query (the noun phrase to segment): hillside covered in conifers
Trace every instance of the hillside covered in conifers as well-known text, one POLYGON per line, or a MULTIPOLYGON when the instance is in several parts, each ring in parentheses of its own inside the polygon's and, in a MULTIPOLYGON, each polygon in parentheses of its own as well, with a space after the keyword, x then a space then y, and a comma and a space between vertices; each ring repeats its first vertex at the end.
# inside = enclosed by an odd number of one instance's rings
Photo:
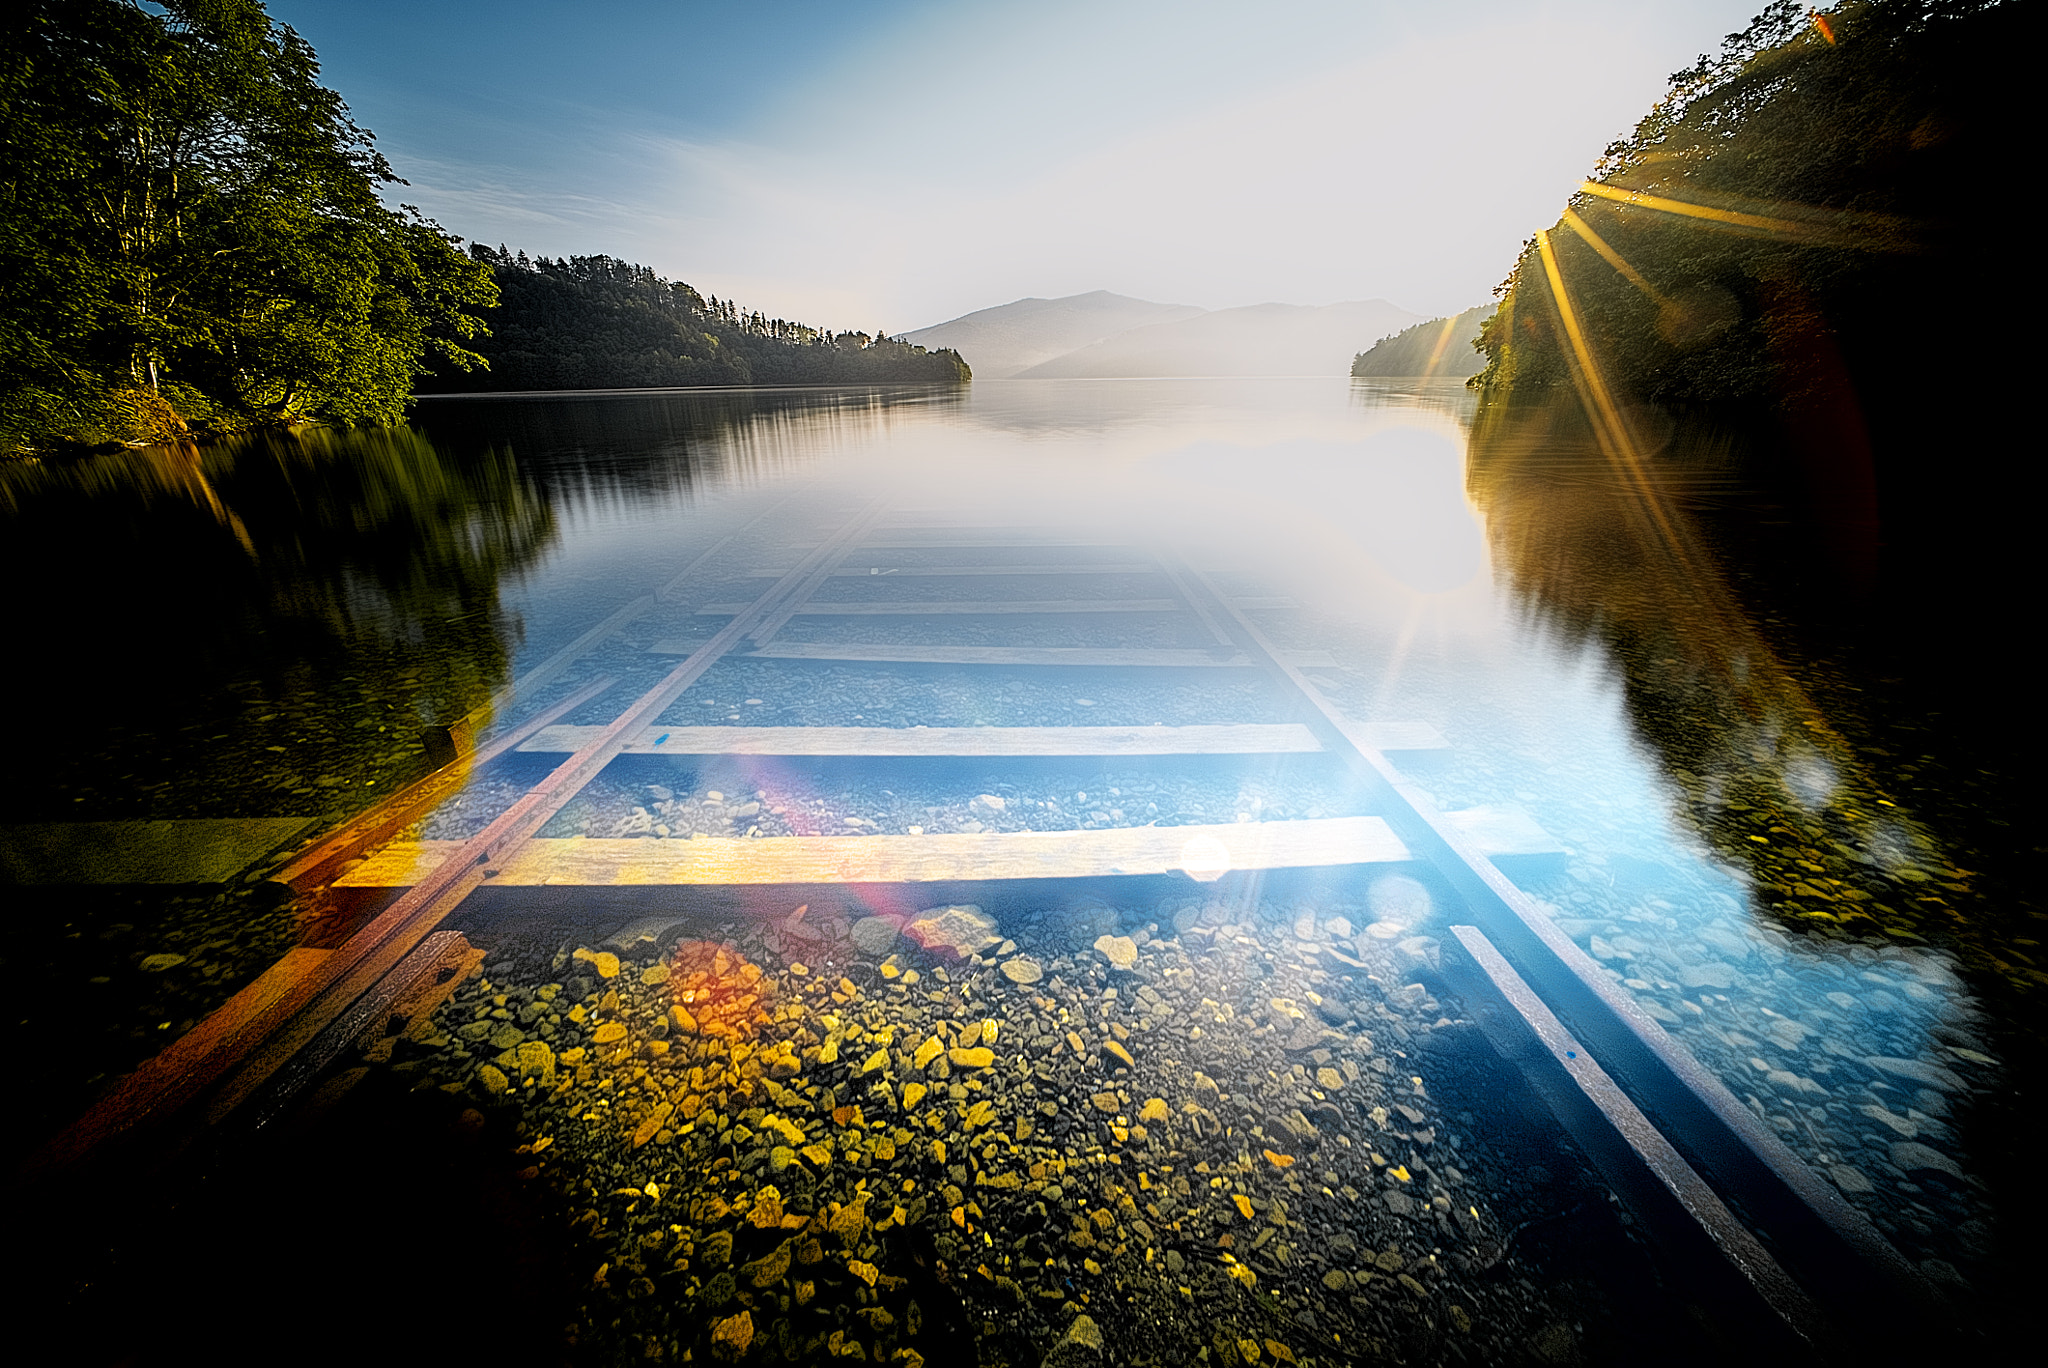
POLYGON ((960 382, 970 378, 969 368, 955 351, 931 351, 877 335, 827 330, 740 310, 732 301, 705 297, 687 283, 665 280, 650 268, 600 255, 549 260, 480 245, 471 247, 472 256, 491 270, 499 302, 481 314, 488 332, 470 344, 488 362, 488 371, 439 366, 418 385, 421 393, 817 383, 960 382))
POLYGON ((1899 619, 1946 624, 1944 640, 1999 634, 1996 621, 1964 627, 1998 601, 1983 589, 2020 572, 2040 440, 2010 392, 2011 307, 2038 248, 2011 179, 2015 149, 2032 123, 2043 6, 1994 0, 1853 0, 1821 13, 1779 0, 1720 50, 1673 77, 1669 90, 1570 197, 1559 220, 1526 243, 1481 338, 1488 364, 1479 377, 1481 451, 1492 426, 1536 405, 1571 408, 1618 463, 1656 457, 1659 414, 1721 425, 1744 456, 1743 478, 1814 527, 1815 568, 1858 602, 1882 593, 1899 619))
POLYGON ((1495 310, 1491 303, 1469 309, 1450 317, 1426 320, 1381 339, 1365 352, 1356 354, 1349 373, 1354 378, 1383 377, 1469 377, 1484 368, 1485 358, 1476 351, 1483 324, 1495 310))

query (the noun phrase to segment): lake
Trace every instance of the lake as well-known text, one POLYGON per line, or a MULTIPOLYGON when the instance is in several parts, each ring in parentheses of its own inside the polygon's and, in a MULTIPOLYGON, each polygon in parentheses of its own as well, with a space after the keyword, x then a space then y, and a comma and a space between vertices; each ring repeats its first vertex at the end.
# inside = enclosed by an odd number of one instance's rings
POLYGON ((1239 657, 1246 625, 1395 771, 1405 799, 1466 835, 1638 1025, 1674 1050, 1896 1257, 1937 1324, 1985 1327, 1999 1283, 1999 1218, 2020 1179, 2001 1109, 2029 938, 1993 910, 1948 817, 1915 808, 1916 761, 1876 742, 1839 670, 1806 654, 1732 565, 1711 514, 1743 493, 1724 446, 1665 425, 1640 462, 1615 462, 1554 414, 1482 415, 1457 383, 1306 380, 985 381, 966 388, 635 393, 424 400, 411 429, 266 439, 1 472, 23 662, 7 685, 24 729, 2 851, 16 909, 17 1163, 287 954, 335 953, 450 853, 510 820, 638 696, 671 692, 532 826, 533 847, 438 923, 470 949, 450 993, 393 1033, 366 1029, 253 1127, 215 1126, 112 1251, 94 1247, 65 1291, 112 1357, 173 1308, 263 1308, 173 1332, 214 1353, 286 1322, 304 1287, 270 1260, 265 1212, 283 1183, 328 1194, 293 1227, 324 1277, 392 1256, 362 1226, 404 1231, 402 1267, 467 1308, 443 1332, 450 1353, 547 1343, 580 1360, 914 1352, 1033 1364, 1048 1350, 1139 1362, 1708 1360, 1686 1258, 1629 1199, 1589 1137, 1494 1043, 1461 974, 1461 893, 1408 856, 1245 857, 1242 832, 1292 823, 1303 841, 1363 841, 1385 798, 1299 727, 1301 698, 1239 657), (283 860, 468 749, 548 713, 503 759, 467 772, 315 897, 264 882, 283 860), (936 861, 942 876, 775 874, 800 846, 841 862, 936 861), (1102 853, 996 884, 982 874, 1079 831, 1102 853), (794 729, 809 738, 796 756, 718 730, 794 729))

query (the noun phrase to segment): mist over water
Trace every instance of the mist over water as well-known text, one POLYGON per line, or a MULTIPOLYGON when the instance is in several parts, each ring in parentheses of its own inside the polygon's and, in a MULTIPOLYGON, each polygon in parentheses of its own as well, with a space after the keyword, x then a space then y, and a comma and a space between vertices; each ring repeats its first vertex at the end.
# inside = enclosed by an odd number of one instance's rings
MULTIPOLYGON (((830 650, 861 642, 1202 650, 1215 648, 1189 615, 1146 611, 1011 618, 889 616, 889 605, 989 597, 994 579, 949 575, 975 560, 1030 576, 1011 596, 1148 602, 1160 593, 1156 550, 1207 575, 1347 717, 1382 732, 1419 797, 1506 851, 1499 864, 1642 1009, 1930 1276, 1958 1297, 1985 1282, 1994 1218, 1979 1163, 1996 1084, 1995 1007, 1979 996, 1980 964, 1949 932, 1977 894, 1935 833, 1896 797, 1883 756, 1835 726, 1685 519, 1686 463, 1646 505, 1561 428, 1486 428, 1457 381, 984 381, 967 390, 749 391, 426 402, 412 434, 324 437, 293 459, 253 448, 174 467, 149 497, 211 502, 160 532, 203 603, 237 597, 243 628, 216 648, 225 697, 124 722, 21 794, 21 819, 300 814, 332 825, 417 773, 420 724, 476 713, 480 742, 602 672, 621 682, 563 719, 571 727, 603 723, 849 518, 880 502, 892 520, 812 600, 864 605, 859 613, 797 615, 778 642, 830 650), (617 609, 672 587, 659 620, 626 627, 530 697, 502 692, 617 609), (281 535, 282 490, 297 490, 320 540, 281 535), (383 478, 394 440, 408 444, 411 483, 383 478), (375 632, 318 605, 378 605, 375 632), (307 639, 309 615, 327 625, 286 669, 278 641, 307 639), (177 761, 194 753, 234 757, 209 769, 177 761)), ((1233 873, 1225 833, 1365 814, 1358 787, 1316 756, 1201 757, 1177 767, 965 760, 920 773, 868 760, 622 757, 541 833, 555 847, 683 840, 1201 826, 1181 852, 1178 893, 990 903, 1024 969, 997 1056, 1067 1060, 1059 1034, 1028 1024, 1123 937, 1201 985, 1128 998, 1139 1059, 1186 1048, 1143 1033, 1197 1022, 1233 1037, 1332 1031, 1299 1086, 1326 1100, 1232 1122, 1253 1129, 1251 1179, 1295 1182, 1316 1165, 1331 1235, 1389 1246, 1332 1256, 1322 1235, 1231 1254, 1296 1316, 1286 1334, 1381 1305, 1355 1290, 1402 1260, 1454 1192, 1466 1215, 1428 1236, 1465 1277, 1457 1314, 1523 1339, 1575 1322, 1608 1347, 1664 1342, 1667 1288, 1630 1282, 1635 1236, 1605 1211, 1598 1175, 1508 1084, 1438 973, 1457 898, 1428 874, 1366 870, 1306 878, 1233 873), (1399 1109, 1351 1116, 1344 1091, 1375 1070, 1406 1089, 1399 1109), (1311 963, 1359 964, 1349 1001, 1311 963), (1524 1269, 1549 1291, 1513 1293, 1488 1268, 1524 1269)), ((771 890, 731 904, 600 901, 562 890, 478 900, 454 922, 489 958, 457 996, 436 1045, 357 1064, 353 1077, 432 1080, 457 1103, 489 1092, 469 1013, 519 1015, 514 1037, 610 956, 625 1013, 724 944, 762 994, 728 1004, 745 1030, 818 1021, 837 1043, 854 1008, 818 996, 840 974, 969 1061, 965 1032, 922 1023, 915 994, 961 992, 922 945, 835 962, 807 930, 920 913, 901 898, 850 894, 794 913, 771 890)), ((1232 671, 914 669, 748 657, 719 662, 655 724, 682 727, 1148 727, 1276 722, 1289 715, 1232 671)), ((50 1128, 110 1077, 190 1026, 293 943, 333 944, 347 924, 296 919, 233 893, 77 899, 66 912, 81 939, 36 942, 30 1022, 90 990, 102 1004, 63 1057, 38 1056, 50 1128)), ((598 1181, 576 1165, 642 1164, 688 1138, 672 1113, 623 1126, 608 1150, 599 1110, 535 1122, 549 1131, 565 1194, 598 1181)), ((561 758, 515 756, 429 813, 406 835, 426 862, 434 844, 471 837, 561 758)), ((1138 1163, 1170 1160, 1152 1100, 1093 1102, 1138 1163)), ((1073 1118, 1106 1081, 1040 1074, 1046 1126, 1082 1146, 1073 1118)), ((700 1106, 735 1159, 741 1105, 684 1075, 669 1106, 700 1106)), ((872 1144, 863 1172, 910 1175, 911 1136, 872 1144)), ((84 509, 126 507, 130 483, 75 481, 84 509)), ((1234 1113, 1198 1088, 1188 1144, 1234 1113)), ((1210 1077, 1223 1097, 1268 1088, 1257 1069, 1210 1077)), ((82 544, 65 612, 92 612, 82 544)), ((1119 998, 1057 998, 1078 1024, 1119 998)), ((104 659, 49 662, 83 679, 104 659)), ((1122 1336, 1113 1299, 1089 1312, 1122 1336)))

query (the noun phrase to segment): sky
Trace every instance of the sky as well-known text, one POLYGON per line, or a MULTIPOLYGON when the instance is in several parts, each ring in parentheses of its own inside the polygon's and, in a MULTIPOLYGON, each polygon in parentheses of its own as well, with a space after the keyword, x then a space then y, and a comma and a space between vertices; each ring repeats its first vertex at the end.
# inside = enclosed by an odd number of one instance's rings
POLYGON ((269 11, 313 43, 324 72, 408 183, 392 192, 459 235, 540 255, 612 254, 768 314, 826 326, 900 333, 1024 296, 1055 297, 1098 289, 1203 308, 1384 298, 1414 311, 1444 315, 1486 300, 1532 232, 1554 222, 1569 191, 1660 96, 1668 77, 1744 25, 1760 0, 1463 0, 1456 4, 1341 0, 583 0, 270 0, 269 11))

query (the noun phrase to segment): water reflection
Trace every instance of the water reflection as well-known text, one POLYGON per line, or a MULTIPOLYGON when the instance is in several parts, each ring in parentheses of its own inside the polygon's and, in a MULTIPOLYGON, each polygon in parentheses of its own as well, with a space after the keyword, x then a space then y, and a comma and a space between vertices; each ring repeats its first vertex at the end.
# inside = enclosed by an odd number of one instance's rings
MULTIPOLYGON (((469 706, 605 619, 671 583, 729 531, 754 529, 512 713, 615 673, 619 694, 567 720, 596 726, 880 491, 902 520, 818 599, 988 598, 987 578, 950 588, 945 537, 1007 523, 1052 534, 989 554, 1136 600, 1164 592, 1147 543, 1175 544, 1282 644, 1323 653, 1318 686, 1368 723, 1425 723, 1450 744, 1399 761, 1446 811, 1520 802, 1568 848, 1525 884, 1655 1017, 1916 1257, 1974 1277, 1984 1202, 1964 1175, 1968 1098, 1992 1068, 1969 994, 1943 955, 1917 947, 1967 890, 1742 607, 1687 501, 1721 469, 1722 452, 1679 425, 1631 420, 1659 451, 1648 483, 1618 480, 1565 413, 1484 414, 1457 387, 1323 382, 1017 382, 943 394, 874 390, 439 402, 408 432, 251 446, 41 473, 36 510, 10 514, 60 578, 60 613, 111 622, 108 606, 149 593, 167 606, 76 645, 44 625, 62 670, 134 689, 182 632, 201 641, 189 683, 241 680, 261 667, 297 690, 226 710, 236 728, 191 700, 159 699, 154 726, 131 731, 168 754, 254 737, 228 772, 197 768, 208 802, 361 803, 380 765, 417 764, 396 723, 469 706)), ((1211 1347, 1218 1307, 1321 1309, 1268 1327, 1282 1342, 1376 1325, 1415 1362, 1470 1313, 1511 1354, 1551 1313, 1508 1280, 1479 1281, 1580 1217, 1576 1167, 1487 1071, 1454 1002, 1437 1002, 1427 967, 1456 899, 1404 874, 1357 878, 1347 897, 1288 904, 1271 884, 1228 873, 1224 843, 1183 853, 1195 897, 1000 907, 1001 974, 819 900, 748 919, 669 905, 622 926, 626 912, 566 889, 545 925, 464 909, 487 973, 366 1090, 433 1079, 460 1127, 490 1113, 522 1181, 559 1196, 588 1334, 631 1342, 682 1315, 701 1353, 741 1321, 769 1343, 784 1275, 811 1282, 805 1239, 848 1246, 838 1270, 911 1278, 914 1259, 876 1256, 927 1215, 977 1296, 999 1291, 1038 1311, 1130 1256, 1131 1284, 1160 1297, 1129 1314, 1190 1358, 1211 1347), (1413 1312, 1449 1267, 1475 1279, 1433 1322, 1413 1312)), ((1281 821, 1346 812, 1350 794, 1311 769, 1220 762, 1123 774, 911 770, 635 755, 561 812, 546 836, 683 840, 1281 821)), ((732 657, 677 701, 660 726, 1149 725, 1282 720, 1252 684, 1001 678, 732 657)), ((487 775, 435 817, 428 839, 470 835, 521 790, 487 775)), ((913 637, 890 613, 790 634, 913 637)), ((1610 1225, 1609 1269, 1636 1258, 1601 1192, 1589 1208, 1610 1225)), ((166 794, 97 759, 159 812, 166 794)))
POLYGON ((57 782, 10 793, 11 803, 37 808, 81 802, 51 815, 270 813, 330 807, 339 790, 376 784, 413 763, 420 726, 457 718, 485 698, 505 670, 499 584, 539 555, 554 533, 550 509, 502 449, 454 460, 415 432, 403 430, 262 437, 206 448, 145 449, 66 464, 19 464, 0 473, 5 566, 11 583, 35 586, 11 604, 16 645, 38 668, 8 675, 10 714, 39 720, 26 744, 57 782))
POLYGON ((1950 899, 1968 895, 1966 876, 1944 862, 1924 831, 1899 809, 1777 655, 1730 588, 1719 559, 1693 519, 1687 503, 1727 476, 1733 454, 1711 436, 1665 423, 1659 458, 1619 472, 1603 457, 1574 409, 1491 406, 1482 411, 1473 435, 1469 480, 1502 567, 1522 606, 1541 627, 1580 648, 1597 641, 1619 665, 1631 722, 1675 785, 1683 818, 1723 859, 1748 870, 1764 903, 1796 926, 1917 940, 1960 919, 1950 899))
POLYGON ((1817 1170, 1829 1177, 1935 1282, 1952 1291, 1987 1274, 1988 1205, 1964 1175, 1977 1164, 1961 1118, 1972 1097, 1987 1096, 1995 1062, 1984 1043, 1984 1016, 1939 944, 1958 941, 1973 889, 1924 828, 1888 797, 1880 774, 1833 725, 1739 599, 1696 513, 1730 478, 1734 453, 1712 434, 1665 421, 1653 456, 1617 469, 1574 407, 1481 408, 1474 430, 1468 479, 1501 571, 1534 635, 1578 656, 1611 662, 1632 733, 1648 746, 1664 782, 1651 799, 1675 829, 1657 834, 1658 814, 1613 815, 1603 841, 1543 891, 1563 928, 1817 1170))
POLYGON ((890 431, 898 420, 922 421, 957 407, 963 400, 958 387, 877 387, 709 390, 644 393, 432 398, 421 406, 417 424, 442 450, 464 457, 505 446, 522 454, 527 473, 557 510, 718 492, 797 475, 828 453, 862 445, 890 431))

